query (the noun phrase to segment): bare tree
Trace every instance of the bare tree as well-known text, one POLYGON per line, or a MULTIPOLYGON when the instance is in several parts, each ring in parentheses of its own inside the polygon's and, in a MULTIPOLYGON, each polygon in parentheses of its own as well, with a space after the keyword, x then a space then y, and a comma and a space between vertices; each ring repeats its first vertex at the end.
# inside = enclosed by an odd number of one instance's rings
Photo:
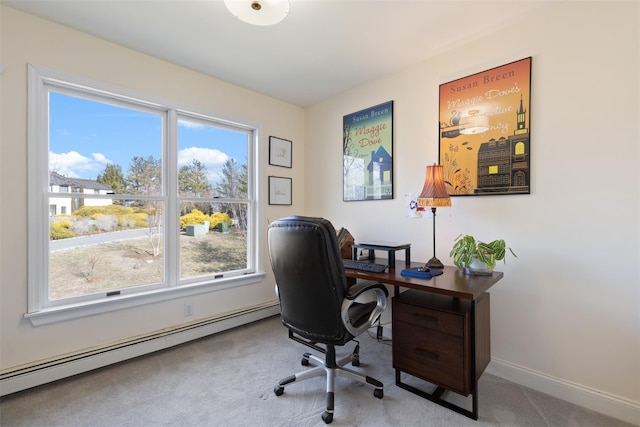
POLYGON ((160 229, 162 221, 161 206, 161 201, 148 201, 147 214, 148 237, 153 257, 157 257, 160 253, 160 248, 161 236, 160 229))
MULTIPOLYGON (((247 199, 248 193, 248 167, 246 163, 242 164, 238 164, 234 159, 229 159, 224 164, 222 170, 222 179, 216 186, 216 190, 220 198, 233 199, 247 199)), ((219 210, 226 213, 233 219, 237 220, 237 228, 239 232, 246 234, 248 218, 248 204, 239 202, 231 202, 227 203, 219 203, 219 210)))
MULTIPOLYGON (((126 179, 127 191, 133 194, 148 195, 157 195, 161 194, 161 164, 159 160, 155 160, 152 155, 146 158, 134 156, 130 164, 126 179)), ((160 252, 160 244, 161 238, 160 229, 162 221, 161 210, 161 201, 147 200, 135 203, 146 211, 147 215, 148 235, 152 253, 154 257, 158 256, 160 252)))

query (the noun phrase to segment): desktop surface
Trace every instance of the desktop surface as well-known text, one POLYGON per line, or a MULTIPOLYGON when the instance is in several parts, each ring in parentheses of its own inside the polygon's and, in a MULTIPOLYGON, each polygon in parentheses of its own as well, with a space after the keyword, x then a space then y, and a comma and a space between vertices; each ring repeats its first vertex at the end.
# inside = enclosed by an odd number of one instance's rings
MULTIPOLYGON (((503 273, 494 271, 492 275, 482 276, 474 276, 465 274, 454 266, 444 266, 443 274, 427 279, 402 276, 401 271, 408 267, 419 267, 425 265, 421 263, 412 263, 408 266, 401 260, 395 262, 395 268, 389 267, 385 272, 377 273, 349 269, 345 269, 346 277, 356 279, 371 280, 395 286, 421 290, 438 294, 447 295, 459 298, 474 300, 478 298, 503 277, 503 273)), ((389 264, 386 258, 376 258, 374 262, 380 264, 389 264)))

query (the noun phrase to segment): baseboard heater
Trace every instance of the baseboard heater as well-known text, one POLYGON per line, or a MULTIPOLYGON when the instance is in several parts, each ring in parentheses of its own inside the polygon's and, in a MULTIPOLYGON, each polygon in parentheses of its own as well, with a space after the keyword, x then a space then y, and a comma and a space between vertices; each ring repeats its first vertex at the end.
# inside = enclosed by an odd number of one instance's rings
POLYGON ((96 369, 171 347, 279 314, 279 305, 265 304, 234 312, 208 318, 108 345, 67 355, 46 361, 25 365, 0 373, 0 396, 6 395, 96 369))

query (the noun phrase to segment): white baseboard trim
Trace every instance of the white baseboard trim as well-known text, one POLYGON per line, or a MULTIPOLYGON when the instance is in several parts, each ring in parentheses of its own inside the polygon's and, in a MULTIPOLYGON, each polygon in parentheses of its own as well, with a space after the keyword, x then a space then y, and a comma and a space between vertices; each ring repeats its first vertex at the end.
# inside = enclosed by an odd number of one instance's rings
POLYGON ((640 402, 635 402, 547 375, 543 373, 507 362, 493 357, 486 371, 490 374, 569 402, 623 421, 640 426, 640 402))
POLYGON ((201 320, 180 326, 170 330, 164 330, 154 333, 97 349, 78 353, 27 367, 21 367, 11 371, 3 372, 0 376, 0 396, 6 395, 106 366, 181 344, 279 314, 279 304, 254 307, 242 311, 201 320))

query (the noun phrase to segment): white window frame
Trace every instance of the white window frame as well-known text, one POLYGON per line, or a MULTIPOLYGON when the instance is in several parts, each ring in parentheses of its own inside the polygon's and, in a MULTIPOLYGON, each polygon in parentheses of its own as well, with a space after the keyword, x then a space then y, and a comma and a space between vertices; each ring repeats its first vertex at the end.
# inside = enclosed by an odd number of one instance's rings
MULTIPOLYGON (((78 318, 226 289, 261 282, 265 277, 262 252, 264 247, 262 234, 258 232, 258 226, 264 217, 263 203, 259 203, 263 193, 260 176, 263 153, 260 147, 261 126, 244 121, 233 120, 198 109, 183 106, 133 91, 79 77, 37 65, 28 64, 28 289, 28 309, 25 317, 36 326, 78 318), (150 287, 122 288, 119 295, 81 300, 71 303, 53 302, 48 299, 49 227, 49 167, 48 120, 49 108, 47 98, 48 88, 53 87, 81 94, 91 94, 167 112, 169 119, 166 124, 167 144, 163 146, 163 168, 167 169, 164 177, 169 181, 164 186, 166 192, 159 197, 167 201, 167 214, 163 220, 168 224, 177 223, 177 161, 175 150, 177 146, 177 117, 181 115, 207 118, 221 124, 249 131, 252 135, 248 151, 248 180, 251 184, 248 196, 248 270, 240 275, 182 283, 170 274, 164 280, 169 282, 161 287, 150 287)), ((172 270, 179 263, 177 245, 179 235, 166 232, 165 237, 165 250, 168 270, 172 270)), ((168 230, 176 227, 164 227, 168 230)))

